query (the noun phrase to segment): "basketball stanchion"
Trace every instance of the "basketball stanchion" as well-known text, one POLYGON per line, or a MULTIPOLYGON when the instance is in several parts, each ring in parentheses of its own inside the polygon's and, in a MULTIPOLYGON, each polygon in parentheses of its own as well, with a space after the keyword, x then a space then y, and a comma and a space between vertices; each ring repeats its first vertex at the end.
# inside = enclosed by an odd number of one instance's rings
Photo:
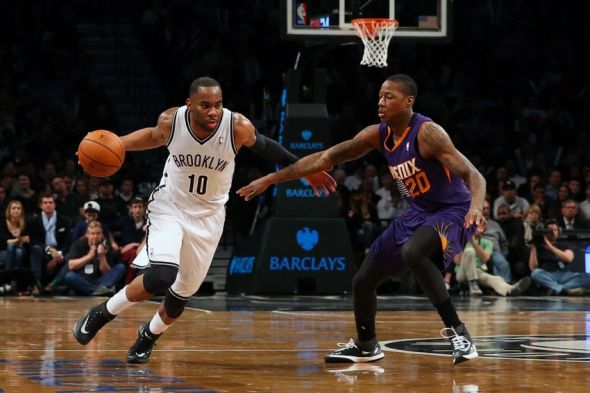
POLYGON ((363 57, 360 64, 368 66, 387 67, 387 54, 390 41, 399 25, 398 21, 394 19, 378 18, 362 18, 352 20, 352 24, 355 29, 356 33, 361 39, 364 45, 364 50, 363 57))

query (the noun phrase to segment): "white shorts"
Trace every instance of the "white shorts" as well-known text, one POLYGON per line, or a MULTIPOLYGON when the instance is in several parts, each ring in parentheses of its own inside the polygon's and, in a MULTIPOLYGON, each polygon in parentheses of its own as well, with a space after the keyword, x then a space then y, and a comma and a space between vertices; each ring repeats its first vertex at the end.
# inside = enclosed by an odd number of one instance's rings
POLYGON ((175 281, 171 288, 173 293, 181 297, 188 298, 196 292, 205 278, 222 234, 225 217, 225 209, 221 209, 212 215, 201 217, 192 217, 184 214, 166 195, 166 191, 158 190, 153 193, 153 198, 148 205, 148 227, 146 244, 134 260, 132 266, 139 269, 143 269, 151 265, 165 265, 178 266, 179 270, 175 281))

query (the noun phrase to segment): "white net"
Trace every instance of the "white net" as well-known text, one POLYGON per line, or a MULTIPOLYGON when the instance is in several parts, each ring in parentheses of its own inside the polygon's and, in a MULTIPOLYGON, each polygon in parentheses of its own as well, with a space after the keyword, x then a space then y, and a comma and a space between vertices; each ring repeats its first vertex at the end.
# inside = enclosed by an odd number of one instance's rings
POLYGON ((357 35, 361 38, 364 45, 364 50, 363 57, 360 64, 368 66, 387 67, 387 59, 389 43, 398 25, 397 21, 393 19, 356 19, 351 22, 355 28, 357 35))

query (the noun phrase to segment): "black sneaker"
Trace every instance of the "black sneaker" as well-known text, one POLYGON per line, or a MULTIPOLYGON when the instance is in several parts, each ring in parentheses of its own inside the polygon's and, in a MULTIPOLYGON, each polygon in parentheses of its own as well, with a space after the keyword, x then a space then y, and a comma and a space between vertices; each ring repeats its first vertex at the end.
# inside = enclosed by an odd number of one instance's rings
POLYGON ((102 327, 110 321, 115 318, 115 315, 110 314, 107 310, 106 305, 106 301, 90 309, 86 315, 76 322, 73 328, 73 335, 80 344, 85 345, 92 340, 92 339, 102 327))
POLYGON ((138 333, 138 337, 135 343, 131 347, 128 352, 127 359, 127 363, 139 364, 148 363, 151 352, 157 340, 162 334, 156 335, 149 331, 149 321, 140 326, 138 333))
POLYGON ((452 346, 452 354, 453 364, 457 364, 468 360, 477 358, 478 354, 475 346, 463 323, 455 328, 450 327, 441 329, 441 336, 449 339, 452 346))
POLYGON ((371 351, 364 351, 357 347, 354 340, 352 338, 347 344, 341 343, 337 343, 341 348, 325 356, 324 359, 326 363, 356 363, 373 362, 385 357, 378 343, 375 346, 371 351))

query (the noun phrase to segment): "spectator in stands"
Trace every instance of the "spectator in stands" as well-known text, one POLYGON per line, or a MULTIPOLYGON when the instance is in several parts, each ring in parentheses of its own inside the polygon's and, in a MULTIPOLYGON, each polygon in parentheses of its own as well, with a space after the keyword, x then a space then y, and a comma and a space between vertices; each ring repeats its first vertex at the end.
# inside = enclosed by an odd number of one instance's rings
POLYGON ((336 183, 336 190, 333 194, 336 201, 337 208, 340 216, 345 218, 350 208, 350 197, 351 191, 345 186, 346 172, 341 168, 337 168, 333 171, 332 175, 336 183))
POLYGON ((125 202, 114 194, 114 182, 109 178, 103 178, 99 187, 99 197, 95 200, 100 204, 101 210, 100 219, 102 224, 110 225, 120 217, 127 214, 127 208, 125 202))
POLYGON ((492 274, 502 277, 507 283, 511 283, 512 279, 510 264, 507 259, 508 253, 508 242, 504 232, 499 223, 490 217, 490 206, 489 201, 485 200, 482 207, 482 214, 486 219, 488 223, 486 229, 481 235, 482 237, 491 241, 493 245, 493 249, 490 260, 492 274))
POLYGON ((14 197, 22 203, 24 212, 29 216, 37 215, 38 207, 38 196, 34 189, 32 189, 31 184, 30 178, 27 174, 21 173, 17 179, 18 189, 18 193, 14 197))
POLYGON ((543 217, 547 217, 547 210, 550 204, 550 203, 546 202, 545 191, 545 187, 541 182, 533 187, 533 191, 531 204, 534 204, 538 206, 541 212, 543 217))
POLYGON ((408 207, 408 203, 401 196, 396 186, 390 173, 388 172, 381 176, 383 187, 378 190, 378 195, 382 197, 377 203, 377 212, 380 222, 382 228, 386 228, 392 219, 399 217, 404 210, 408 207))
MULTIPOLYGON (((533 203, 534 195, 534 187, 539 184, 542 184, 542 178, 541 174, 536 171, 531 170, 528 174, 526 182, 517 188, 517 194, 528 200, 531 203, 533 203)), ((543 191, 544 193, 544 186, 543 191)))
MULTIPOLYGON (((77 240, 86 234, 87 228, 89 222, 99 220, 101 212, 101 207, 99 203, 95 201, 87 201, 83 206, 84 213, 83 218, 77 221, 71 231, 70 240, 70 244, 77 240)), ((119 251, 119 245, 115 240, 112 233, 106 224, 101 224, 104 236, 108 239, 113 250, 117 252, 119 251)))
POLYGON ((504 182, 502 187, 502 191, 500 196, 494 200, 493 207, 493 218, 497 220, 497 212, 498 206, 502 204, 506 204, 510 207, 513 217, 517 218, 521 218, 525 209, 529 206, 528 201, 517 194, 516 185, 510 179, 504 182))
POLYGON ((365 254, 369 250, 372 243, 380 234, 380 227, 376 207, 363 191, 360 187, 352 191, 350 202, 350 209, 347 214, 346 220, 349 231, 353 239, 354 247, 358 254, 364 258, 365 254))
POLYGON ((50 161, 45 161, 43 168, 39 172, 39 177, 44 186, 40 190, 41 193, 48 192, 52 192, 51 188, 52 180, 57 176, 57 172, 54 163, 50 161))
POLYGON ((116 192, 116 196, 123 200, 127 205, 135 196, 134 183, 133 179, 129 177, 125 177, 121 182, 119 187, 116 192))
POLYGON ((88 225, 86 235, 74 242, 67 256, 69 272, 65 276, 65 281, 67 286, 74 290, 77 294, 86 296, 91 295, 99 296, 112 295, 116 292, 116 288, 121 282, 126 270, 126 266, 119 262, 116 252, 111 249, 109 243, 105 240, 100 222, 96 221, 91 221, 88 225))
POLYGON ((5 289, 4 293, 16 294, 22 291, 26 291, 27 287, 31 280, 30 271, 28 271, 29 265, 30 240, 24 207, 20 201, 16 200, 12 200, 8 205, 5 212, 6 218, 0 221, 0 285, 5 289))
POLYGON ((4 218, 5 216, 5 212, 9 202, 6 189, 4 186, 0 185, 0 219, 4 218))
POLYGON ((568 187, 566 183, 563 183, 558 189, 558 198, 549 202, 546 209, 546 218, 557 219, 561 218, 561 213, 562 207, 566 200, 570 199, 570 192, 568 187))
POLYGON ((39 202, 41 211, 40 215, 31 222, 30 232, 31 242, 31 267, 34 277, 34 290, 33 294, 42 294, 44 291, 44 285, 50 282, 52 278, 56 276, 60 269, 64 261, 64 255, 68 250, 68 239, 70 231, 70 221, 56 211, 56 204, 53 194, 49 193, 43 193, 40 197, 39 202))
POLYGON ((558 199, 559 189, 562 184, 562 176, 561 172, 557 169, 552 169, 547 179, 547 184, 545 190, 546 201, 554 201, 558 199))
POLYGON ((567 183, 567 184, 569 191, 570 198, 578 202, 584 201, 585 197, 582 191, 582 185, 580 180, 576 179, 570 179, 567 183))
MULTIPOLYGON (((140 245, 146 236, 146 224, 147 226, 145 203, 143 199, 136 197, 129 201, 129 214, 120 218, 111 225, 110 229, 120 247, 119 254, 121 261, 128 266, 132 263, 136 256, 140 245)), ((135 276, 136 270, 129 268, 125 279, 125 283, 129 283, 135 276)))
POLYGON ((586 273, 576 272, 569 271, 566 266, 574 260, 574 253, 570 245, 565 242, 558 240, 560 233, 560 228, 555 220, 546 220, 545 225, 551 231, 545 235, 538 236, 534 236, 530 244, 530 249, 529 266, 531 270, 531 276, 534 282, 548 289, 547 295, 556 295, 564 293, 570 295, 584 295, 590 288, 590 274, 586 273))
POLYGON ((529 288, 531 281, 530 277, 525 277, 513 285, 508 284, 503 278, 487 273, 491 268, 489 265, 493 251, 493 242, 487 239, 482 236, 483 230, 478 228, 476 232, 466 245, 463 252, 455 259, 458 263, 456 270, 456 278, 459 283, 468 283, 469 287, 469 294, 473 296, 478 296, 483 294, 480 287, 491 288, 497 293, 502 296, 515 296, 521 294, 529 288))
POLYGON ((76 179, 74 186, 74 191, 78 196, 80 198, 84 201, 92 200, 92 198, 90 198, 89 191, 89 181, 88 177, 82 176, 76 179))
POLYGON ((350 191, 357 189, 360 185, 362 181, 363 167, 361 162, 352 162, 350 163, 346 163, 346 166, 352 168, 352 173, 346 176, 344 184, 350 191))
POLYGON ((25 213, 22 203, 16 199, 9 202, 5 212, 5 218, 0 223, 0 270, 14 270, 24 268, 28 256, 28 248, 30 241, 26 224, 25 213))
POLYGON ((586 223, 582 220, 578 218, 578 214, 579 210, 578 206, 578 202, 572 199, 568 199, 563 202, 561 210, 561 215, 557 221, 558 226, 563 229, 570 230, 582 229, 586 229, 587 227, 586 223))
POLYGON ((380 187, 374 192, 382 199, 389 197, 392 188, 396 188, 394 180, 389 169, 383 168, 379 176, 380 187))
POLYGON ((13 195, 15 191, 14 187, 15 183, 15 178, 7 174, 3 174, 5 175, 0 175, 0 186, 2 186, 6 191, 6 193, 9 198, 13 195))
MULTIPOLYGON (((371 189, 374 193, 380 187, 379 182, 378 170, 376 166, 373 164, 366 164, 364 167, 362 177, 362 181, 367 181, 365 182, 369 183, 369 181, 364 179, 370 179, 371 189)), ((368 185, 364 186, 368 189, 368 185)))
POLYGON ((528 246, 532 239, 532 231, 536 228, 543 223, 543 217, 542 213, 540 209, 537 205, 533 204, 525 211, 525 215, 523 224, 524 226, 524 240, 526 245, 528 246))
POLYGON ((369 175, 368 176, 364 176, 359 187, 360 190, 365 194, 366 198, 370 201, 372 205, 376 207, 378 201, 379 201, 380 197, 375 193, 374 188, 374 177, 369 175))
MULTIPOLYGON (((498 221, 505 235, 508 242, 508 252, 507 259, 510 264, 513 279, 520 279, 530 274, 528 267, 528 255, 529 251, 524 242, 524 221, 521 219, 513 218, 510 210, 507 205, 500 205, 498 208, 498 221)), ((525 212, 525 218, 528 212, 531 208, 539 208, 535 205, 529 205, 529 207, 525 212)))
POLYGON ((51 181, 52 189, 55 200, 57 206, 56 209, 59 213, 67 218, 71 222, 79 216, 79 209, 82 204, 77 194, 71 193, 66 184, 62 176, 56 176, 51 181))
POLYGON ((584 221, 588 224, 590 224, 590 183, 588 183, 585 188, 585 198, 579 205, 580 215, 580 219, 584 221))

